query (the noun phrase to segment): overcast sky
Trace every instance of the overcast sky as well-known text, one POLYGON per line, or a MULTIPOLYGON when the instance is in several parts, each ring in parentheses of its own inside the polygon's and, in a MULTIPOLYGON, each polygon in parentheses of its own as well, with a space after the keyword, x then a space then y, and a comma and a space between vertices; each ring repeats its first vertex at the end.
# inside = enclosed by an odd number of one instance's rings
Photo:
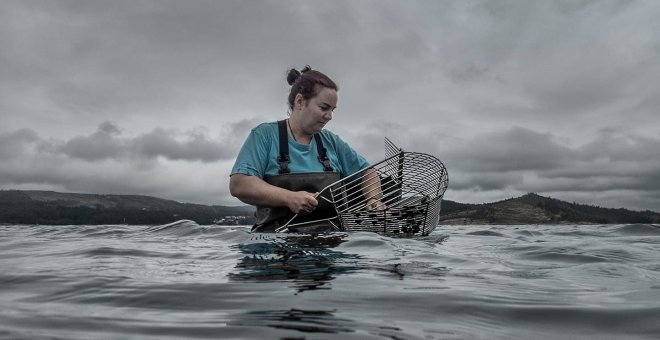
POLYGON ((449 169, 450 184, 445 199, 482 204, 533 192, 559 199, 616 208, 660 210, 660 1, 435 1, 283 1, 118 1, 4 0, 0 2, 0 189, 43 189, 70 192, 150 195, 185 202, 231 205, 241 204, 228 193, 229 172, 238 149, 251 128, 261 122, 286 118, 286 69, 307 64, 330 75, 339 85, 339 103, 329 127, 373 162, 384 158, 383 137, 387 136, 405 150, 431 153, 439 157, 449 169))

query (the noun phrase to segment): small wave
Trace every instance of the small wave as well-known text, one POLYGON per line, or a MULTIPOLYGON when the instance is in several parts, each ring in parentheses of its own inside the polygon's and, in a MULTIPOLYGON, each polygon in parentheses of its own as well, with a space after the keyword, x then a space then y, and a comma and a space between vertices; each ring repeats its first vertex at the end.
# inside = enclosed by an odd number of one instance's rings
POLYGON ((592 227, 587 230, 583 229, 579 229, 581 226, 574 226, 575 229, 567 230, 563 229, 551 231, 549 234, 556 236, 579 237, 585 238, 598 237, 602 237, 604 236, 601 230, 607 230, 609 226, 596 226, 592 227))
POLYGON ((508 237, 507 235, 497 232, 490 230, 479 230, 481 231, 476 231, 467 233, 467 235, 484 236, 506 237, 508 237))
POLYGON ((372 263, 365 265, 365 269, 375 270, 378 273, 387 277, 393 277, 399 279, 415 277, 417 279, 426 278, 428 279, 439 280, 448 274, 449 270, 447 266, 440 266, 436 263, 416 261, 410 261, 412 262, 407 262, 387 264, 380 264, 372 263))
POLYGON ((622 235, 633 236, 660 236, 660 226, 656 225, 646 224, 632 224, 628 225, 623 225, 615 229, 614 232, 622 235))
POLYGON ((165 258, 171 258, 175 259, 180 258, 184 258, 188 256, 188 254, 182 253, 169 253, 152 251, 148 251, 140 249, 126 249, 109 247, 101 247, 79 251, 73 254, 76 255, 81 255, 91 257, 142 257, 165 258))
MULTIPOLYGON (((76 234, 81 235, 92 238, 121 238, 125 237, 130 234, 136 232, 137 228, 133 225, 119 225, 106 224, 102 225, 85 225, 75 226, 75 229, 70 231, 75 231, 76 234)), ((73 229, 73 226, 69 227, 73 229)))
POLYGON ((528 260, 539 261, 550 263, 555 263, 559 262, 564 263, 588 263, 605 262, 606 260, 600 257, 589 255, 574 253, 565 253, 554 251, 548 251, 544 252, 534 252, 523 254, 521 257, 528 260))
POLYGON ((520 236, 531 237, 540 237, 544 235, 543 233, 539 231, 529 230, 525 229, 527 230, 517 230, 513 233, 520 235, 520 236))
POLYGON ((191 220, 180 220, 163 225, 158 225, 149 227, 143 232, 178 237, 183 237, 199 235, 203 235, 210 236, 219 235, 231 237, 235 236, 243 239, 249 228, 241 226, 205 225, 200 225, 191 220))
POLYGON ((361 239, 350 240, 343 245, 344 249, 353 248, 367 248, 369 249, 385 247, 387 246, 387 242, 381 239, 371 238, 359 238, 361 239))
POLYGON ((0 287, 5 290, 9 289, 13 287, 24 287, 27 285, 38 283, 50 283, 62 280, 58 276, 50 275, 31 274, 29 275, 0 275, 0 287))
POLYGON ((644 282, 646 274, 646 270, 629 263, 625 264, 619 263, 604 262, 600 263, 589 263, 578 266, 556 270, 555 274, 566 278, 570 278, 572 282, 578 282, 583 286, 598 286, 599 281, 593 278, 598 278, 608 281, 611 287, 615 285, 631 288, 635 286, 637 282, 644 282))
POLYGON ((168 224, 153 226, 146 229, 146 233, 152 233, 162 235, 168 235, 172 236, 181 237, 197 235, 206 233, 209 228, 208 226, 199 226, 196 222, 189 220, 179 220, 168 224))
POLYGON ((450 236, 445 234, 436 233, 432 233, 432 234, 426 236, 418 237, 417 240, 432 244, 440 245, 448 240, 450 236))
POLYGON ((611 246, 599 248, 591 247, 584 250, 588 251, 595 256, 605 259, 609 262, 616 263, 620 262, 623 263, 632 263, 643 260, 635 254, 628 250, 624 248, 614 248, 611 246))

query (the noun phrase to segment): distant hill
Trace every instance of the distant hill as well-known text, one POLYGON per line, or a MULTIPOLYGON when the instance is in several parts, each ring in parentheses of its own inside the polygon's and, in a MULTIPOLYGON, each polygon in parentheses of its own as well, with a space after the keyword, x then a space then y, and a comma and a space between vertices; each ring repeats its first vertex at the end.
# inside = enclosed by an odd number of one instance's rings
POLYGON ((660 214, 652 211, 633 211, 625 209, 613 209, 575 203, 571 203, 551 198, 544 197, 533 193, 529 193, 523 196, 486 204, 463 204, 445 200, 443 204, 440 219, 440 224, 553 224, 564 223, 587 224, 650 223, 660 223, 660 214))
MULTIPOLYGON (((177 202, 149 196, 131 195, 112 195, 65 193, 44 191, 0 190, 0 223, 19 224, 44 224, 53 225, 78 224, 164 224, 183 219, 193 220, 199 224, 234 224, 249 225, 254 223, 254 206, 213 206, 177 202)), ((660 223, 660 214, 652 211, 633 211, 625 209, 612 209, 567 202, 530 193, 526 195, 492 203, 476 204, 467 204, 444 200, 440 216, 440 224, 551 224, 570 223, 581 224, 596 223, 600 224, 623 223, 660 223)))
POLYGON ((177 202, 149 196, 131 195, 111 195, 68 193, 44 191, 0 190, 0 223, 25 224, 48 224, 52 225, 75 224, 164 224, 183 219, 193 220, 199 224, 211 224, 215 223, 230 224, 253 224, 254 208, 249 206, 212 206, 177 202))

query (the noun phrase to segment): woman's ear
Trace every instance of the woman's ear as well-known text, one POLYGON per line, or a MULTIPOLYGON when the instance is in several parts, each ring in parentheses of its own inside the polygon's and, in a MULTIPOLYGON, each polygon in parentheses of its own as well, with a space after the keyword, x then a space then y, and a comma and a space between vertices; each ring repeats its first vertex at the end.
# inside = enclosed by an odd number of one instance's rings
POLYGON ((305 105, 304 104, 305 101, 301 93, 297 93, 294 100, 294 110, 296 107, 301 108, 305 105))

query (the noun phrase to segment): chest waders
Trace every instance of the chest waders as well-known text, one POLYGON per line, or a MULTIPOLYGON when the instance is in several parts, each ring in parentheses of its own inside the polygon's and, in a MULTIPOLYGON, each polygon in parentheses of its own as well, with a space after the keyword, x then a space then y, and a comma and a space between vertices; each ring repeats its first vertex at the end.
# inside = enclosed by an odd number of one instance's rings
MULTIPOLYGON (((278 175, 265 177, 264 181, 272 185, 292 191, 305 191, 313 193, 319 192, 324 188, 340 179, 340 173, 333 171, 326 150, 323 146, 320 133, 314 134, 319 160, 324 168, 324 172, 290 173, 289 164, 289 153, 287 127, 286 121, 281 119, 278 123, 279 141, 279 153, 278 162, 280 166, 278 175)), ((298 227, 289 229, 295 232, 326 232, 336 229, 326 220, 336 217, 335 207, 321 197, 317 197, 318 205, 312 213, 303 216, 299 215, 295 224, 304 223, 298 227)), ((265 207, 257 206, 256 217, 256 224, 252 227, 252 232, 273 232, 292 218, 295 214, 287 207, 265 207)), ((325 195, 329 194, 326 189, 325 195)))

